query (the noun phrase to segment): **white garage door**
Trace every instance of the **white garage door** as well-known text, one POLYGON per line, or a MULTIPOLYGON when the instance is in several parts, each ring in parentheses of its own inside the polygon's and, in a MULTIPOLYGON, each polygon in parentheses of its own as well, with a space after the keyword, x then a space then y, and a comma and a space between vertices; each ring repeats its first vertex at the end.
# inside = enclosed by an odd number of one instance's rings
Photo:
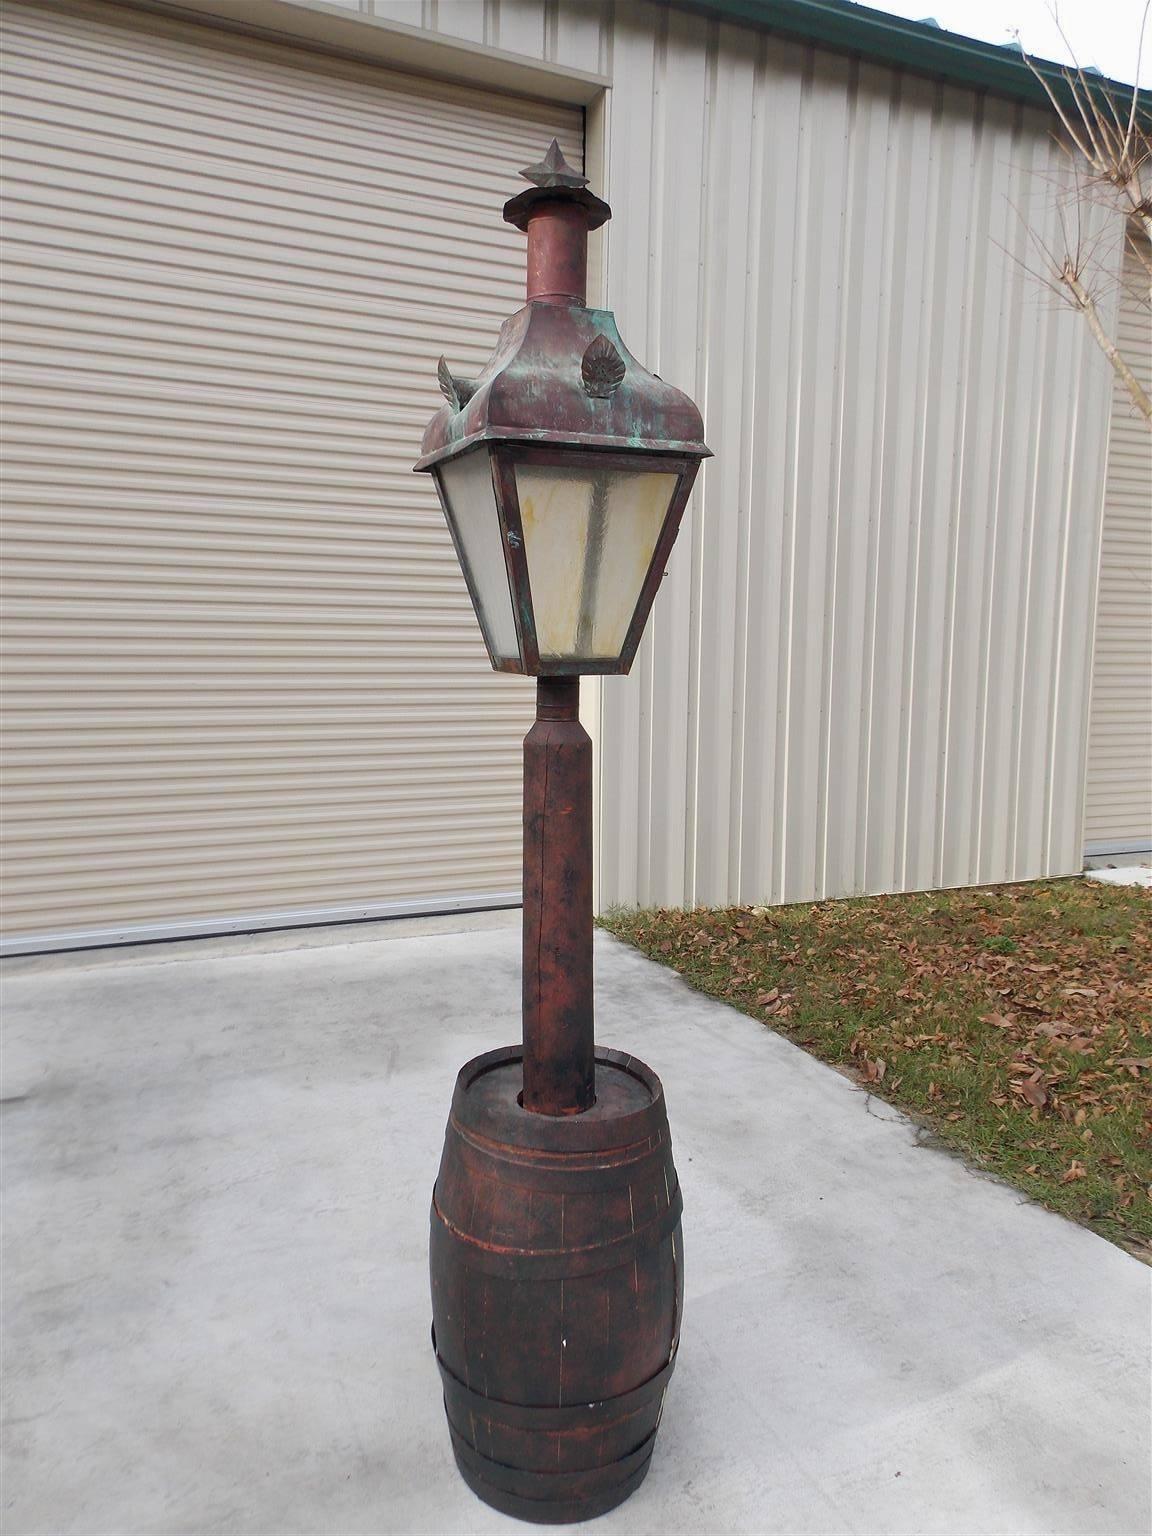
POLYGON ((518 900, 520 743, 530 715, 530 683, 492 675, 430 484, 410 473, 424 423, 438 401, 434 369, 441 350, 465 373, 488 356, 499 320, 523 302, 523 238, 501 222, 500 205, 554 134, 577 164, 583 139, 580 110, 433 82, 105 5, 9 4, 4 5, 7 431, 4 931, 12 950, 518 900))
MULTIPOLYGON (((1106 490, 1095 645, 1085 821, 1086 852, 1091 856, 1152 850, 1152 436, 1122 383, 1115 381, 1106 490)), ((1152 392, 1152 335, 1149 328, 1149 268, 1134 249, 1126 255, 1118 328, 1120 348, 1148 391, 1152 392)), ((1143 244, 1145 260, 1152 260, 1152 250, 1143 244)))

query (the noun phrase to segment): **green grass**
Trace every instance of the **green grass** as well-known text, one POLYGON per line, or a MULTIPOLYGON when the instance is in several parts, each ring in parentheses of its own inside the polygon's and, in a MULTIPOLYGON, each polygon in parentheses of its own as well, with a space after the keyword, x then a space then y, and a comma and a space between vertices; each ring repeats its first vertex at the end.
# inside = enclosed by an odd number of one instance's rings
POLYGON ((907 1110, 974 1165, 1150 1260, 1152 1248, 1152 891, 1074 879, 771 908, 615 910, 602 926, 679 972, 691 985, 754 1016, 822 1059, 850 1071, 869 1091, 907 1110))

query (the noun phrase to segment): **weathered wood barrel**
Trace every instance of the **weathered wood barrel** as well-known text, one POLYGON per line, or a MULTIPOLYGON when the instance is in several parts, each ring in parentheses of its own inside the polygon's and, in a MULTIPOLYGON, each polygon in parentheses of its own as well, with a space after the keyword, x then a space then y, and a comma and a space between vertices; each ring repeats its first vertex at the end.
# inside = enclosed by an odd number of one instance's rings
POLYGON ((629 1497, 647 1472, 678 1341, 682 1302, 681 1194, 674 1165, 661 1083, 648 1067, 625 1053, 596 1049, 596 1103, 580 1114, 563 1117, 529 1113, 520 1106, 522 1047, 494 1050, 467 1063, 458 1076, 431 1213, 433 1335, 454 1451, 461 1474, 481 1499, 510 1515, 542 1523, 567 1523, 601 1514, 629 1497))

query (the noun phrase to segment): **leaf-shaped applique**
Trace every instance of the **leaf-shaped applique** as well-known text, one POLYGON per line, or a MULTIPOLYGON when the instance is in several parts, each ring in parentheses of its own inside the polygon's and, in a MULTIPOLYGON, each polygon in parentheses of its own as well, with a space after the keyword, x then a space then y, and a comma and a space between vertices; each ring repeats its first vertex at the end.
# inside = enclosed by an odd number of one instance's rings
POLYGON ((438 363, 437 376, 439 387, 448 402, 458 409, 459 405, 455 381, 444 356, 441 356, 438 363))
POLYGON ((608 337, 599 334, 591 343, 583 355, 581 370, 584 389, 589 396, 596 398, 609 398, 619 386, 625 374, 625 363, 619 352, 608 337))
POLYGON ((475 381, 467 380, 452 374, 447 363, 446 358, 442 356, 439 361, 437 375, 440 390, 454 409, 459 410, 472 398, 477 386, 475 381))

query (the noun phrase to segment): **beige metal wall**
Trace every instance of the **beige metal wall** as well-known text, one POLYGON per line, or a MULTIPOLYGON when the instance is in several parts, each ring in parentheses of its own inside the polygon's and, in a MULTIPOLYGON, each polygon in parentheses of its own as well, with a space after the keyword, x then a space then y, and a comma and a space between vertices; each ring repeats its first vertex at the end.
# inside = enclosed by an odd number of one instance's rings
POLYGON ((1051 305, 1012 259, 1026 250, 1016 206, 1050 219, 1051 124, 1044 114, 641 0, 616 5, 555 0, 367 0, 359 8, 275 0, 190 0, 198 9, 326 36, 339 9, 339 44, 408 59, 434 43, 449 74, 509 82, 520 61, 540 91, 552 69, 558 98, 591 100, 597 75, 611 86, 589 111, 592 165, 616 212, 602 245, 605 291, 633 351, 702 401, 716 459, 706 470, 633 676, 602 688, 601 901, 772 901, 1032 876, 1080 867, 1092 627, 1110 380, 1076 318, 1051 305))
POLYGON ((683 903, 772 902, 1026 878, 1080 869, 1091 630, 1109 395, 1108 373, 1077 317, 1055 306, 1006 253, 1027 253, 1019 208, 1051 224, 1052 124, 1039 113, 765 37, 758 40, 663 11, 646 30, 632 6, 614 36, 611 198, 626 211, 610 247, 610 292, 630 342, 663 374, 698 393, 715 454, 632 687, 605 687, 604 900, 683 903), (628 250, 650 229, 647 264, 628 250), (649 102, 629 115, 630 82, 649 102))
MULTIPOLYGON (((1129 393, 1118 380, 1114 384, 1096 631, 1085 828, 1086 847, 1091 854, 1152 849, 1152 432, 1132 404, 1129 393)), ((1135 249, 1129 249, 1125 265, 1117 332, 1120 348, 1152 395, 1152 329, 1149 306, 1149 270, 1135 249)), ((1143 242, 1144 261, 1152 263, 1152 250, 1143 242)))
POLYGON ((607 295, 632 350, 701 401, 715 461, 707 466, 632 678, 603 685, 601 892, 602 902, 781 901, 1041 876, 1080 868, 1093 610, 1110 387, 1108 370, 1076 317, 1052 304, 1013 258, 1027 256, 1023 214, 1054 239, 1051 173, 1059 163, 1046 114, 639 0, 614 6, 374 0, 376 14, 611 75, 603 119, 592 119, 615 217, 607 232, 607 295))
POLYGON ((500 201, 554 133, 577 162, 583 145, 580 110, 426 81, 99 5, 13 4, 3 8, 6 137, 5 252, 5 932, 12 947, 143 937, 313 916, 317 919, 519 899, 520 743, 530 715, 531 685, 492 674, 430 483, 410 473, 424 421, 439 402, 434 372, 441 349, 465 372, 487 358, 499 321, 523 300, 523 241, 500 223, 500 201))

